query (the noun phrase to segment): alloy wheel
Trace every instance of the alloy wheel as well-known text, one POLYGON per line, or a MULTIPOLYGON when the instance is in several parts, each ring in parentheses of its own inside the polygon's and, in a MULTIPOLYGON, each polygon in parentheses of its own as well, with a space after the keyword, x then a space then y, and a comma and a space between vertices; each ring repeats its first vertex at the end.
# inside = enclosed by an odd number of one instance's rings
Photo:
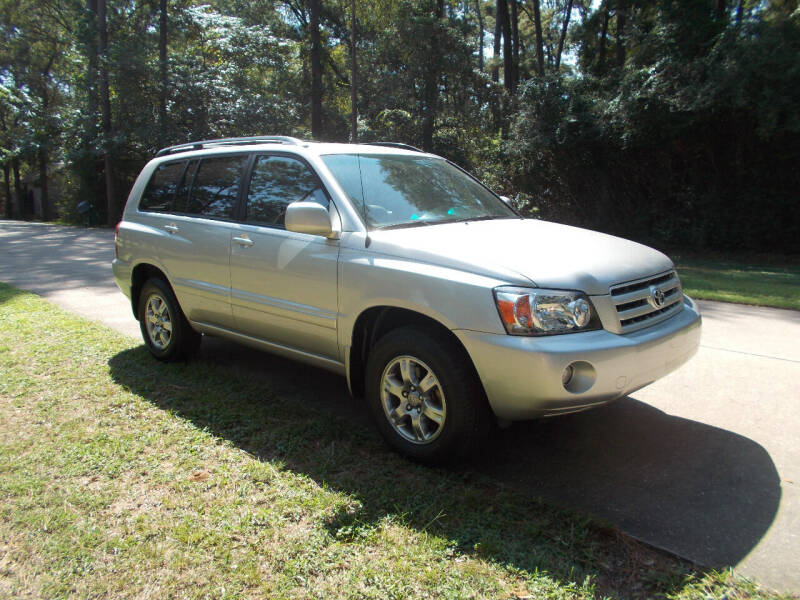
POLYGON ((165 350, 169 345, 172 335, 172 316, 167 303, 163 297, 154 293, 149 296, 147 302, 145 312, 145 321, 148 337, 153 346, 159 350, 165 350))
POLYGON ((412 356, 405 355, 394 358, 385 368, 382 376, 380 389, 382 406, 386 417, 394 430, 405 439, 416 444, 427 444, 433 442, 442 432, 446 417, 446 402, 442 386, 433 370, 421 360, 412 356))

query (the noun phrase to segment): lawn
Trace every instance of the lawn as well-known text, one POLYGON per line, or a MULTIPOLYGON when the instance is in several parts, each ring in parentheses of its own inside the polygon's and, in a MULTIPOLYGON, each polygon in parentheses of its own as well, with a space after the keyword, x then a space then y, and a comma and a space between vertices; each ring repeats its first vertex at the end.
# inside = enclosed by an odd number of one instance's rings
POLYGON ((800 310, 800 266, 761 266, 736 262, 704 260, 689 258, 675 258, 681 280, 686 293, 695 298, 800 310))
POLYGON ((243 371, 198 359, 191 363, 166 365, 155 362, 138 342, 58 309, 37 297, 0 283, 0 597, 30 598, 594 598, 599 597, 705 599, 773 597, 728 572, 709 572, 626 537, 612 527, 512 490, 463 466, 442 471, 413 464, 386 450, 374 433, 348 416, 354 407, 342 405, 341 379, 299 366, 297 384, 256 382, 243 371), (302 380, 331 380, 332 398, 312 397, 302 380))

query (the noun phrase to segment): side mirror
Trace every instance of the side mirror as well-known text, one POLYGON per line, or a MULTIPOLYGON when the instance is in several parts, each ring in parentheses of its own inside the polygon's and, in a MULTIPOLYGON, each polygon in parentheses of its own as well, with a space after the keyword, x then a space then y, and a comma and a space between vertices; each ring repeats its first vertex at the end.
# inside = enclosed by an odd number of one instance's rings
POLYGON ((285 217, 285 226, 287 230, 297 232, 328 237, 332 235, 333 231, 330 215, 327 209, 315 202, 304 202, 303 201, 290 203, 287 207, 285 217))
POLYGON ((500 196, 501 200, 508 205, 511 206, 511 199, 507 196, 500 196))

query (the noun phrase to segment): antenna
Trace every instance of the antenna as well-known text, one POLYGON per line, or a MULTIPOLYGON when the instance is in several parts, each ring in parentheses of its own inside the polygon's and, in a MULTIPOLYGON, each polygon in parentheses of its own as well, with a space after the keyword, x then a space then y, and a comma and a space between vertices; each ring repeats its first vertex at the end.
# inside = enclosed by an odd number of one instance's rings
POLYGON ((368 248, 371 244, 371 240, 369 232, 368 214, 366 197, 363 186, 363 179, 361 169, 361 157, 358 153, 356 156, 359 170, 359 181, 361 188, 362 210, 364 223, 366 231, 365 244, 365 248, 368 248))

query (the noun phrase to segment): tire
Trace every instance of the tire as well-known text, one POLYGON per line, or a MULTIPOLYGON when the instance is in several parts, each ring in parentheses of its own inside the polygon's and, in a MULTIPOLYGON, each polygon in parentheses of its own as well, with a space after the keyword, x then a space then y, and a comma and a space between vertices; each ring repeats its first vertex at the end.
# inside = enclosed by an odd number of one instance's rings
POLYGON ((169 284, 160 278, 151 278, 144 284, 139 296, 138 311, 141 332, 146 345, 153 356, 158 359, 167 362, 185 359, 195 354, 203 336, 193 330, 185 317, 169 284))
POLYGON ((390 332, 378 340, 369 355, 365 373, 365 398, 376 426, 387 443, 397 451, 417 461, 429 463, 442 463, 463 457, 480 447, 487 436, 494 420, 473 366, 462 348, 446 337, 415 327, 403 327, 390 332))

